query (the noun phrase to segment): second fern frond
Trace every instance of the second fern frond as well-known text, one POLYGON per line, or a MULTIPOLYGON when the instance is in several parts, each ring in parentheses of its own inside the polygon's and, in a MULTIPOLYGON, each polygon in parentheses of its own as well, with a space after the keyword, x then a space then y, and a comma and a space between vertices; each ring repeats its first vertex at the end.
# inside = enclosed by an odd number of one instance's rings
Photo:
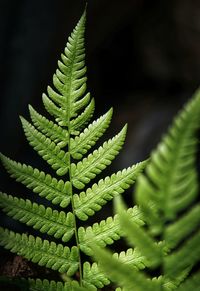
MULTIPOLYGON (((144 257, 143 265, 136 270, 134 264, 130 265, 128 261, 122 262, 113 256, 109 251, 98 248, 92 247, 94 255, 101 267, 106 273, 110 279, 114 281, 126 291, 161 290, 175 290, 179 291, 188 290, 200 290, 200 274, 198 270, 198 265, 200 261, 200 206, 197 196, 199 192, 198 174, 196 167, 196 155, 199 142, 197 136, 197 131, 200 127, 200 91, 198 91, 177 116, 169 130, 156 149, 152 153, 150 161, 145 169, 145 173, 140 175, 137 180, 134 196, 139 207, 145 224, 141 226, 135 222, 130 220, 123 202, 119 197, 116 201, 116 207, 118 214, 121 229, 128 243, 135 251, 138 250, 140 255, 144 257), (154 277, 150 276, 153 270, 158 275, 154 277), (141 269, 144 269, 144 264, 147 276, 141 269)), ((122 290, 117 287, 117 291, 122 290)))

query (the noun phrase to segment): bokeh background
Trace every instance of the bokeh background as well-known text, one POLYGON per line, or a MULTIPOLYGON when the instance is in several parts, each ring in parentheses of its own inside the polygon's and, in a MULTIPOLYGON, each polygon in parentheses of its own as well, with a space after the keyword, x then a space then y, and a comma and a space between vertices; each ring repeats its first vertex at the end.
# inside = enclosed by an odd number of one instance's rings
MULTIPOLYGON (((88 0, 88 8, 86 38, 88 77, 88 87, 96 101, 96 117, 102 114, 112 106, 114 107, 114 116, 108 135, 113 136, 127 121, 129 125, 127 139, 122 153, 115 161, 113 168, 120 169, 147 158, 151 150, 158 142, 170 123, 172 118, 198 87, 200 83, 200 1, 196 0, 102 0, 88 0)), ((1 35, 0 39, 1 85, 0 112, 1 140, 1 151, 6 155, 18 161, 29 163, 38 167, 43 167, 43 163, 28 145, 23 134, 18 116, 22 115, 28 119, 28 103, 32 104, 39 112, 44 113, 41 97, 42 92, 46 92, 47 85, 52 83, 52 76, 57 66, 57 61, 65 45, 67 38, 81 15, 85 6, 85 0, 25 0, 11 1, 1 0, 0 19, 1 35)), ((1 181, 4 191, 14 194, 20 191, 27 192, 21 186, 12 181, 2 168, 1 181)), ((2 218, 3 224, 8 223, 2 218)), ((17 230, 22 226, 16 225, 17 230)))

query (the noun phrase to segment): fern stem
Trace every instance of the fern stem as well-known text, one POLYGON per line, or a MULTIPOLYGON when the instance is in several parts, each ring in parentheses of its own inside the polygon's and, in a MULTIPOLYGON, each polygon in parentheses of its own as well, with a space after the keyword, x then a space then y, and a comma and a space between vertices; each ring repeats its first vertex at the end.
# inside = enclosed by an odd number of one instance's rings
MULTIPOLYGON (((71 185, 71 191, 70 189, 71 195, 71 203, 72 211, 74 219, 74 226, 75 236, 76 244, 78 249, 79 265, 79 270, 80 282, 80 286, 82 286, 82 281, 83 277, 82 272, 82 264, 81 260, 80 245, 78 236, 77 225, 75 211, 74 203, 73 198, 73 189, 72 182, 71 185)), ((70 147, 70 129, 69 132, 68 142, 69 160, 69 177, 70 183, 71 181, 71 164, 70 147)))
MULTIPOLYGON (((81 259, 80 246, 78 235, 77 228, 77 226, 75 214, 74 215, 74 221, 75 233, 75 237, 78 250, 79 262, 79 270, 80 282, 80 286, 82 286, 82 281, 83 277, 82 270, 82 263, 81 259)), ((73 209, 73 206, 72 207, 73 209)))
POLYGON ((71 163, 70 146, 70 123, 69 121, 68 132, 69 132, 68 139, 68 143, 69 161, 69 180, 71 184, 70 195, 71 193, 71 206, 74 219, 74 229, 76 244, 78 249, 79 265, 80 286, 82 286, 83 275, 82 274, 82 264, 81 259, 80 246, 78 234, 77 228, 77 224, 76 219, 75 210, 73 196, 73 187, 71 181, 72 181, 71 172, 71 163))
MULTIPOLYGON (((69 180, 71 184, 70 195, 71 193, 71 206, 74 219, 74 229, 76 244, 78 250, 79 266, 79 281, 81 288, 82 286, 82 282, 83 278, 82 271, 82 267, 81 256, 79 239, 78 235, 76 217, 74 204, 73 195, 73 188, 71 170, 71 156, 70 143, 71 135, 70 118, 70 114, 68 114, 67 118, 68 130, 68 144, 69 162, 69 180)), ((71 89, 72 71, 72 67, 74 66, 71 66, 69 74, 70 77, 68 82, 69 82, 68 90, 67 94, 69 97, 71 93, 71 89)), ((68 112, 70 112, 70 99, 68 96, 67 101, 67 108, 68 112)), ((72 58, 72 64, 74 64, 76 50, 75 48, 72 58)), ((77 40, 76 39, 75 47, 76 49, 77 44, 77 40)))

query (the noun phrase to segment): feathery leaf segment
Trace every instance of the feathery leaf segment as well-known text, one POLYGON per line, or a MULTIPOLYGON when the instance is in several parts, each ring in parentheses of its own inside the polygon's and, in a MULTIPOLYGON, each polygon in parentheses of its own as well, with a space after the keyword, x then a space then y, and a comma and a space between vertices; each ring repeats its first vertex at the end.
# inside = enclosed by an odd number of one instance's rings
MULTIPOLYGON (((118 154, 122 147, 125 139, 127 128, 126 124, 120 132, 96 149, 93 148, 109 126, 112 118, 112 108, 106 113, 94 121, 90 123, 94 110, 94 100, 87 91, 84 40, 86 14, 85 11, 69 38, 53 78, 53 87, 47 86, 47 93, 42 97, 45 108, 49 114, 49 118, 42 115, 29 105, 31 123, 21 116, 22 127, 29 143, 38 154, 56 172, 57 178, 29 165, 14 161, 1 153, 1 159, 4 166, 12 178, 21 183, 36 194, 49 201, 52 205, 38 204, 29 199, 20 198, 4 193, 0 193, 0 206, 7 215, 37 230, 38 236, 16 233, 7 229, 0 228, 0 245, 13 252, 26 258, 39 265, 58 271, 66 282, 57 282, 45 280, 32 280, 27 281, 30 290, 85 290, 97 290, 110 282, 105 274, 96 263, 82 262, 82 252, 88 256, 92 256, 91 237, 95 238, 97 243, 103 247, 119 239, 122 234, 120 228, 118 215, 111 217, 87 227, 81 226, 81 221, 85 221, 115 196, 122 193, 132 185, 145 166, 146 162, 142 162, 104 178, 88 186, 87 184, 106 168, 118 154), (40 233, 49 234, 49 240, 40 238, 40 233), (75 240, 74 246, 72 240, 74 236, 75 240), (70 248, 65 244, 70 242, 70 248), (53 209, 53 205, 57 206, 57 209, 53 209), (55 238, 51 242, 51 236, 55 238), (59 238, 60 242, 56 242, 59 238)), ((115 255, 134 262, 134 253, 136 256, 135 265, 144 265, 143 258, 139 253, 131 250, 126 253, 115 255)), ((130 219, 139 225, 143 224, 140 211, 135 207, 126 211, 130 219)))
MULTIPOLYGON (((199 191, 198 176, 196 168, 196 155, 198 143, 197 131, 200 127, 200 90, 194 96, 177 116, 169 130, 156 149, 152 153, 150 161, 147 166, 144 174, 141 174, 137 180, 135 194, 136 202, 140 207, 145 225, 136 224, 136 221, 131 221, 119 198, 115 201, 118 214, 119 223, 128 243, 144 257, 145 270, 154 269, 161 270, 161 274, 157 271, 158 277, 148 277, 141 271, 144 267, 136 269, 134 265, 129 266, 126 261, 123 263, 111 255, 110 251, 91 246, 93 252, 103 271, 105 271, 109 278, 121 286, 125 291, 162 290, 200 290, 200 278, 199 271, 191 271, 198 266, 200 259, 200 206, 197 197, 199 191)), ((117 291, 122 290, 118 287, 117 291)))

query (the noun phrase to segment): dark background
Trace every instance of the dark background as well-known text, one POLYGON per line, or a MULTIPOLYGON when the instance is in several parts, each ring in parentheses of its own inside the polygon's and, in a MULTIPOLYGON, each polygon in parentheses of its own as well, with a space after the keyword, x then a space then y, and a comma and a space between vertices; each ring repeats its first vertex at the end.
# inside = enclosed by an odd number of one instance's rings
MULTIPOLYGON (((88 7, 86 40, 88 75, 88 87, 96 101, 96 117, 104 113, 112 106, 114 107, 113 121, 109 131, 111 136, 119 131, 126 121, 129 125, 126 143, 122 153, 114 163, 113 168, 121 169, 148 157, 151 150, 157 143, 178 110, 188 99, 198 87, 200 82, 200 0, 164 0, 160 1, 138 0, 88 0, 88 7)), ((47 85, 52 83, 52 76, 56 69, 58 60, 68 37, 81 15, 85 6, 85 0, 20 0, 18 1, 0 1, 0 22, 1 33, 0 40, 1 84, 0 113, 1 139, 1 151, 6 155, 18 161, 29 163, 39 167, 40 163, 36 155, 25 140, 18 116, 22 115, 28 119, 28 103, 32 104, 39 112, 44 112, 41 98, 42 92, 46 92, 47 85)), ((18 191, 27 192, 23 188, 11 180, 3 169, 1 176, 3 191, 13 194, 18 191)))
MULTIPOLYGON (((88 85, 89 89, 96 100, 96 117, 106 111, 110 106, 114 106, 114 113, 113 130, 119 130, 124 123, 129 122, 129 128, 124 156, 121 161, 123 167, 130 163, 143 159, 157 142, 173 116, 182 105, 198 87, 200 78, 200 0, 165 0, 159 1, 125 0, 88 0, 88 9, 86 39, 88 75, 88 85)), ((41 98, 42 92, 46 92, 47 85, 52 83, 52 76, 57 66, 57 61, 64 47, 68 37, 83 11, 85 4, 83 0, 26 0, 22 1, 1 1, 1 43, 0 50, 1 72, 1 97, 0 101, 1 151, 12 158, 23 157, 26 153, 28 147, 23 134, 18 116, 22 115, 28 118, 28 111, 27 106, 30 102, 40 113, 43 109, 41 98)))

